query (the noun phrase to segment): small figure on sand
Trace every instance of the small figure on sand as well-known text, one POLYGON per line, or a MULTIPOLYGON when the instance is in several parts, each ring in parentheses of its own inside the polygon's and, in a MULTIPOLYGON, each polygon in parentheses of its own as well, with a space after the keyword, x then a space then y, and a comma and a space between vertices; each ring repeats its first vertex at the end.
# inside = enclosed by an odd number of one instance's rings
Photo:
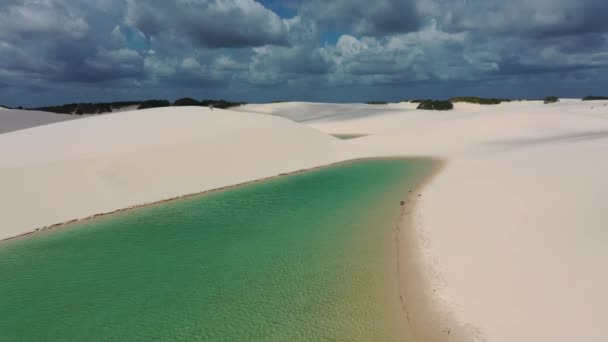
POLYGON ((213 110, 213 105, 210 105, 209 107, 212 112, 213 110))

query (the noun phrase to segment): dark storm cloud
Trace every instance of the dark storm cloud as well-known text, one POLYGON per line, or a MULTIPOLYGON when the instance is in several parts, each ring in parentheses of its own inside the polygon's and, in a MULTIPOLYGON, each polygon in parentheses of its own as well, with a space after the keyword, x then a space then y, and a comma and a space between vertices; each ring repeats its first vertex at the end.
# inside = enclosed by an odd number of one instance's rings
POLYGON ((595 33, 590 34, 574 35, 566 37, 560 37, 548 41, 565 53, 595 53, 605 51, 608 49, 608 39, 606 35, 595 33))
POLYGON ((283 48, 278 47, 259 52, 253 67, 262 71, 273 72, 277 74, 308 75, 312 75, 325 74, 331 71, 333 63, 320 54, 318 50, 308 47, 283 48))
POLYGON ((99 20, 99 12, 113 13, 106 7, 109 1, 80 1, 52 0, 42 1, 25 0, 2 2, 0 6, 0 73, 8 74, 17 83, 17 79, 33 79, 37 82, 47 81, 50 88, 53 82, 77 82, 92 83, 117 79, 142 76, 143 59, 138 52, 128 48, 125 41, 121 41, 119 26, 120 18, 111 16, 105 20, 99 20))
POLYGON ((345 0, 323 1, 318 0, 306 3, 303 8, 304 15, 308 16, 324 27, 329 27, 334 29, 347 30, 351 33, 367 35, 381 35, 389 33, 409 32, 418 29, 421 24, 421 19, 418 14, 416 4, 413 0, 379 0, 375 1, 361 0, 345 0))
POLYGON ((463 31, 479 31, 500 34, 518 34, 530 37, 549 37, 604 32, 608 31, 608 21, 605 16, 608 11, 608 2, 604 0, 548 0, 486 0, 482 1, 474 0, 457 1, 449 0, 438 0, 429 12, 438 18, 445 29, 463 31))
POLYGON ((499 62, 499 68, 496 72, 496 74, 514 75, 530 75, 537 74, 556 73, 577 71, 605 67, 607 66, 597 66, 577 63, 571 64, 542 64, 526 63, 516 59, 505 58, 505 59, 499 62))
POLYGON ((185 38, 194 45, 214 47, 249 47, 270 44, 282 45, 287 43, 287 28, 280 17, 260 4, 252 0, 210 0, 188 1, 145 0, 129 0, 129 19, 131 23, 147 36, 171 39, 176 36, 181 39, 185 38))

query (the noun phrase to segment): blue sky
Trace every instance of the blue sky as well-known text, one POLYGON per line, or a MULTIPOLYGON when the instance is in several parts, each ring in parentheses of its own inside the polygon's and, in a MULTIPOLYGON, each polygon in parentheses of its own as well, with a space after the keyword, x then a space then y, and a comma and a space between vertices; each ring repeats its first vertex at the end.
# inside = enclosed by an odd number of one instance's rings
POLYGON ((441 98, 470 95, 521 98, 541 98, 546 96, 579 97, 591 94, 608 95, 608 2, 604 0, 376 0, 262 0, 3 0, 0 4, 0 104, 12 106, 33 106, 69 103, 163 98, 171 100, 182 97, 217 98, 255 102, 298 100, 334 102, 395 101, 414 98, 441 98))

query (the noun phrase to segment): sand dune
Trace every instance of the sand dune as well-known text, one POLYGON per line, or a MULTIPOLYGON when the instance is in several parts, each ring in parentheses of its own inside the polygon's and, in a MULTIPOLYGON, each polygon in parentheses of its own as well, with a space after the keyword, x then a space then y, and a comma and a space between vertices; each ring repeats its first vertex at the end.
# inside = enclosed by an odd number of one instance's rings
POLYGON ((434 301, 447 310, 480 341, 603 341, 604 308, 608 306, 608 273, 604 270, 608 260, 608 221, 603 200, 608 194, 608 101, 565 100, 548 106, 539 101, 526 101, 487 106, 460 103, 450 112, 417 111, 413 103, 383 105, 292 103, 242 106, 236 111, 212 111, 198 107, 152 109, 101 116, 43 126, 0 135, 0 202, 4 211, 0 218, 0 238, 14 236, 39 227, 142 204, 350 159, 383 156, 432 156, 444 159, 447 165, 423 193, 414 216, 415 234, 434 301), (367 136, 343 142, 323 134, 363 134, 367 136))
MULTIPOLYGON (((373 135, 345 142, 344 158, 386 155, 432 155, 447 159, 447 165, 423 194, 415 218, 418 241, 423 250, 423 259, 436 302, 442 303, 452 311, 460 323, 469 326, 477 341, 604 341, 604 310, 608 305, 608 273, 604 267, 608 262, 608 236, 604 200, 608 195, 608 124, 608 101, 582 102, 578 100, 562 100, 559 104, 545 105, 540 102, 516 102, 492 106, 460 104, 452 112, 435 112, 404 110, 398 113, 370 108, 367 114, 360 112, 348 118, 348 105, 315 105, 324 115, 320 120, 313 120, 299 111, 283 112, 262 108, 264 112, 287 116, 329 133, 365 133, 373 135)), ((241 109, 260 110, 260 106, 247 106, 241 109)), ((362 105, 353 105, 358 111, 362 105)))
POLYGON ((334 162, 337 155, 333 146, 337 139, 281 118, 264 115, 240 113, 196 107, 145 110, 99 116, 28 129, 0 135, 0 200, 3 210, 0 220, 0 239, 22 234, 41 227, 98 214, 264 178, 334 162))
POLYGON ((14 131, 29 128, 73 119, 78 117, 69 115, 52 113, 37 111, 15 110, 0 107, 0 134, 14 131))

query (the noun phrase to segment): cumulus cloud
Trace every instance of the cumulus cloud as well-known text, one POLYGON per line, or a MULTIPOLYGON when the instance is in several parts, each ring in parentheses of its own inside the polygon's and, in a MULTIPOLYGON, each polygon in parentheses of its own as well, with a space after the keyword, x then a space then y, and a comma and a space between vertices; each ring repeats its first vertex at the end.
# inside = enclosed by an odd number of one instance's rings
POLYGON ((128 0, 128 22, 150 37, 161 39, 184 39, 194 45, 213 47, 249 47, 270 44, 281 45, 287 43, 287 27, 280 17, 254 0, 179 0, 175 1, 157 0, 128 0))
POLYGON ((415 81, 466 78, 472 69, 471 62, 466 60, 462 54, 462 49, 466 41, 466 35, 459 33, 446 33, 437 30, 435 25, 430 25, 417 32, 394 35, 388 38, 364 37, 360 39, 350 35, 341 36, 333 49, 329 50, 332 55, 337 67, 333 80, 339 83, 387 84, 398 83, 405 83, 415 81))
POLYGON ((389 33, 396 33, 413 31, 419 28, 421 24, 421 19, 418 13, 415 1, 411 0, 378 0, 374 1, 360 0, 342 0, 326 1, 317 0, 306 3, 303 8, 304 14, 317 22, 322 26, 338 29, 348 28, 351 33, 362 35, 381 35, 389 33))
POLYGON ((383 94, 405 87, 458 93, 465 84, 491 85, 492 89, 516 89, 520 92, 538 93, 544 79, 549 86, 557 84, 556 79, 577 82, 577 86, 564 89, 605 88, 608 75, 608 21, 604 19, 608 4, 605 0, 380 0, 374 1, 352 0, 174 0, 2 0, 0 6, 0 103, 19 105, 28 103, 34 90, 38 98, 70 103, 75 93, 93 102, 102 92, 109 98, 144 98, 194 94, 200 90, 228 98, 236 91, 250 100, 267 100, 268 93, 275 97, 322 93, 327 101, 335 94, 358 87, 352 98, 373 89, 383 94), (535 86, 526 86, 530 80, 537 82, 535 86))
POLYGON ((608 2, 601 0, 580 0, 576 1, 564 0, 516 0, 506 1, 500 0, 468 1, 437 0, 426 7, 426 14, 431 15, 438 19, 447 30, 470 31, 480 31, 504 34, 518 34, 527 36, 542 37, 558 36, 604 32, 608 32, 608 22, 605 18, 605 14, 608 13, 608 2))
POLYGON ((51 0, 47 1, 23 0, 25 1, 5 0, 0 6, 0 37, 4 40, 12 41, 33 38, 41 35, 46 37, 58 35, 76 39, 83 38, 89 30, 89 26, 83 18, 79 16, 76 10, 64 2, 51 0))
POLYGON ((100 21, 98 12, 103 10, 102 6, 108 6, 104 1, 30 0, 7 0, 0 3, 0 69, 13 76, 11 82, 20 83, 18 79, 34 79, 42 86, 45 81, 50 89, 55 82, 72 82, 93 83, 132 77, 141 77, 143 68, 143 60, 138 52, 129 48, 119 25, 119 17, 100 21))

